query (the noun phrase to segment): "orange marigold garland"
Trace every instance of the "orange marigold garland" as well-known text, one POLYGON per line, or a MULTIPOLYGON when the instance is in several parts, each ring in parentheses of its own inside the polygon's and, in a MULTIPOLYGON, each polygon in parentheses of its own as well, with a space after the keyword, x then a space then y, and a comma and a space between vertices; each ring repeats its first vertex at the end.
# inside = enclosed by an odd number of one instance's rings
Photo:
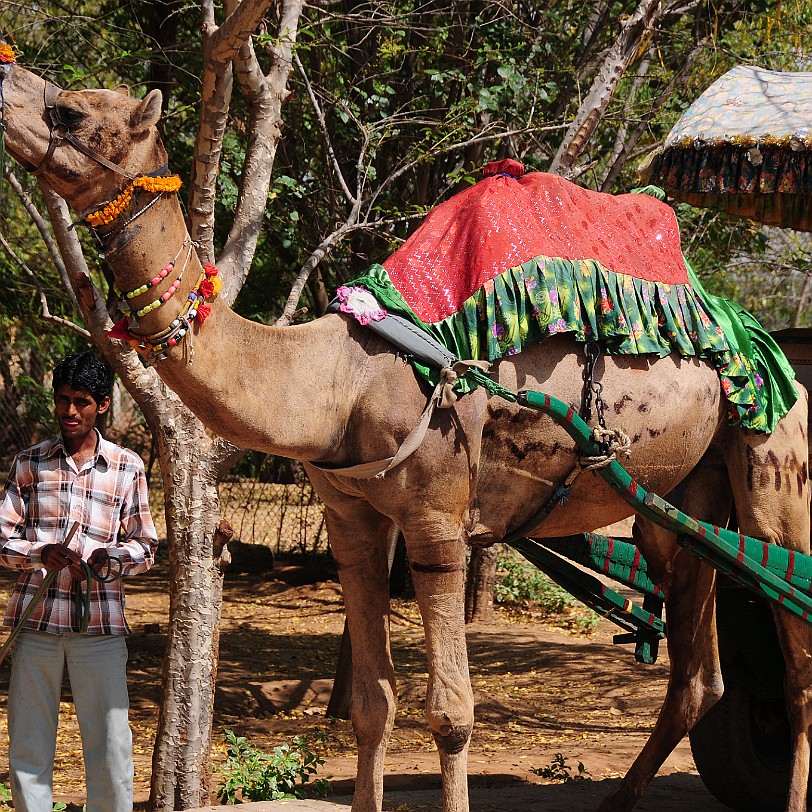
POLYGON ((13 47, 5 43, 0 43, 0 63, 7 64, 14 64, 16 61, 16 56, 13 47))
POLYGON ((100 209, 90 214, 85 218, 85 222, 92 227, 107 225, 115 221, 130 204, 136 187, 152 193, 157 193, 177 192, 183 183, 177 174, 166 177, 158 177, 142 176, 138 177, 113 200, 100 209))

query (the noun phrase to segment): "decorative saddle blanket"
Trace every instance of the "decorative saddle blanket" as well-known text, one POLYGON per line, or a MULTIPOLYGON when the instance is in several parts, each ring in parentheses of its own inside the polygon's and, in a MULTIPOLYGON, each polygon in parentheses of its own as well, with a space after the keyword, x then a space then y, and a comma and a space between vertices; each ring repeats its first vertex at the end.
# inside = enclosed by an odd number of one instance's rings
MULTIPOLYGON (((682 256, 677 221, 671 208, 648 194, 610 195, 588 191, 559 177, 537 172, 525 174, 522 164, 509 160, 487 164, 482 181, 435 208, 406 242, 381 265, 373 265, 365 275, 338 289, 339 308, 367 324, 394 312, 430 334, 458 359, 494 360, 520 352, 524 346, 556 333, 572 332, 578 342, 599 341, 607 353, 695 356, 713 361, 730 407, 730 419, 749 429, 769 432, 795 401, 794 373, 775 342, 744 309, 706 293, 682 256)), ((433 382, 437 372, 415 362, 416 369, 433 382)))

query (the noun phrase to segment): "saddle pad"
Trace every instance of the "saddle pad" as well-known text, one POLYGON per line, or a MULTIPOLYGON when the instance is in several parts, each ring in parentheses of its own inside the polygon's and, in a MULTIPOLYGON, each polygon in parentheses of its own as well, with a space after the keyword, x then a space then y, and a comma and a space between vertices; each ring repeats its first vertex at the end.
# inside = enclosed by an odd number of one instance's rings
POLYGON ((615 196, 586 190, 558 176, 538 172, 524 173, 524 166, 510 159, 487 164, 481 181, 433 209, 418 228, 383 264, 393 284, 424 323, 435 323, 457 312, 471 295, 494 277, 531 259, 543 257, 571 260, 594 260, 612 272, 654 282, 685 285, 688 281, 676 219, 672 209, 649 195, 629 194, 615 196))

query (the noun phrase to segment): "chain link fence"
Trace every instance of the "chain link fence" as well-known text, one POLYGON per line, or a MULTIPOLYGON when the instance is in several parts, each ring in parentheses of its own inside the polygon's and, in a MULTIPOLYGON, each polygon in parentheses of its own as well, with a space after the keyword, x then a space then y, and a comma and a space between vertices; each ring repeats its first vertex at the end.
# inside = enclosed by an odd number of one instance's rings
MULTIPOLYGON (((271 548, 274 553, 292 553, 311 555, 326 552, 328 546, 323 507, 307 479, 300 483, 272 483, 260 481, 259 477, 239 477, 220 483, 221 516, 229 522, 234 531, 234 539, 247 543, 264 545, 271 548)), ((150 484, 149 499, 158 537, 166 538, 166 527, 163 489, 153 476, 150 484)))

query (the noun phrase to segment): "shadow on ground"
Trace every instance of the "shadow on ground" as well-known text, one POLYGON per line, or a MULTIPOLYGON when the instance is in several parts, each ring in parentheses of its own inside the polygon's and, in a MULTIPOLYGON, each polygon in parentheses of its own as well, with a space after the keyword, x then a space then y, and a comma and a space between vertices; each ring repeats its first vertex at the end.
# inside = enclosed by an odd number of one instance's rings
MULTIPOLYGON (((597 809, 601 801, 618 783, 618 779, 572 781, 564 784, 530 784, 516 780, 515 777, 493 775, 483 782, 473 778, 469 783, 471 812, 570 812, 597 809)), ((635 808, 635 812, 729 812, 729 808, 712 798, 696 774, 676 773, 666 776, 658 776, 651 783, 644 797, 635 808)), ((428 787, 417 789, 397 788, 400 782, 407 780, 413 785, 416 777, 392 775, 385 780, 384 810, 391 812, 441 812, 442 802, 438 776, 423 777, 428 787)), ((344 812, 351 805, 351 796, 337 794, 345 787, 338 787, 329 801, 295 801, 254 803, 241 806, 241 812, 344 812)), ((225 810, 227 807, 214 807, 213 810, 225 810)))

